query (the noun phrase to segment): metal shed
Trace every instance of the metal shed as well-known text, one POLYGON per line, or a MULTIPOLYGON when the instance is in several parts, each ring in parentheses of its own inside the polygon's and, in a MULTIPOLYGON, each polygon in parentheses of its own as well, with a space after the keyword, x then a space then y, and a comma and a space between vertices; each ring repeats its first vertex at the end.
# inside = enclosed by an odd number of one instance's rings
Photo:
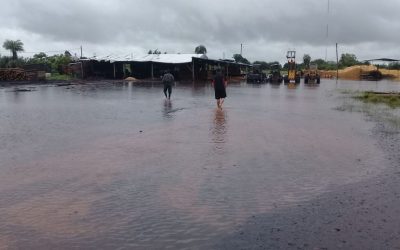
POLYGON ((236 63, 231 60, 223 60, 209 59, 205 54, 149 54, 141 56, 136 56, 130 55, 123 57, 114 56, 96 57, 80 60, 81 68, 84 78, 90 78, 123 79, 130 76, 140 79, 159 79, 166 69, 173 73, 177 80, 206 80, 211 78, 213 70, 220 67, 227 76, 240 76, 242 72, 248 69, 251 65, 242 64, 236 63))

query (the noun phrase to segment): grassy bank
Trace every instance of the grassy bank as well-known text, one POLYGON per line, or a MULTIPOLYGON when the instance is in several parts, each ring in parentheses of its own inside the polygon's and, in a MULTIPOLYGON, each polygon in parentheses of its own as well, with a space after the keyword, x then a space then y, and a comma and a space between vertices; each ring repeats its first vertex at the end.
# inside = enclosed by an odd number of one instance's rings
POLYGON ((363 92, 359 95, 355 96, 355 98, 360 100, 366 103, 380 103, 385 104, 392 108, 399 108, 400 106, 400 93, 393 93, 375 92, 371 92, 367 91, 369 92, 363 92))

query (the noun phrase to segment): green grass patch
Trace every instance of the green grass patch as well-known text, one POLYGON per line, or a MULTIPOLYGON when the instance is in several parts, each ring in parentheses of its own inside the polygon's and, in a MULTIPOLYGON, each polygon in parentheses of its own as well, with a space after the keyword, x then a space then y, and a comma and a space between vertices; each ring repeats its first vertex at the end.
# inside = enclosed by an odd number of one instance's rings
POLYGON ((385 104, 392 108, 399 108, 400 106, 400 93, 395 93, 391 92, 387 93, 381 92, 362 92, 361 94, 354 97, 355 98, 360 100, 364 102, 364 103, 385 104))

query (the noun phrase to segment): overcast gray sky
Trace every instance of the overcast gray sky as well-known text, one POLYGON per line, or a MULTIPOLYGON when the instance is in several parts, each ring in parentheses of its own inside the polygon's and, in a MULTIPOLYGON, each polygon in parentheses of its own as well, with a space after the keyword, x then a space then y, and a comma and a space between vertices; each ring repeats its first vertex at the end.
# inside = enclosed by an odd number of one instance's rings
MULTIPOLYGON (((327 52, 327 60, 335 60, 335 43, 339 43, 339 53, 355 53, 360 60, 381 57, 400 58, 400 51, 398 47, 400 40, 400 0, 392 0, 229 0, 108 0, 15 0, 3 3, 0 12, 0 43, 7 39, 20 39, 24 44, 25 52, 22 56, 32 56, 34 52, 64 51, 69 50, 73 53, 79 53, 78 49, 82 44, 84 56, 104 56, 110 54, 126 55, 131 54, 144 54, 150 49, 157 49, 171 53, 192 53, 197 45, 205 44, 210 58, 231 58, 233 54, 240 53, 240 44, 243 43, 243 56, 250 60, 279 61, 284 62, 287 49, 296 49, 299 60, 307 53, 314 59, 325 58, 327 52), (329 30, 327 37, 327 23, 329 30)), ((2 56, 10 53, 0 47, 2 56)))

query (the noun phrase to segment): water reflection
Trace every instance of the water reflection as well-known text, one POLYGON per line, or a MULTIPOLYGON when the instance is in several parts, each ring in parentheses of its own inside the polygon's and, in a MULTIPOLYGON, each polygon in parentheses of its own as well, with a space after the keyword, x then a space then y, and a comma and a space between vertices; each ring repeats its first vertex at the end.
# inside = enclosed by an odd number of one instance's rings
POLYGON ((202 82, 200 83, 198 82, 194 82, 191 84, 192 86, 191 90, 192 96, 201 96, 206 94, 207 88, 207 87, 211 85, 211 83, 209 82, 202 82))
POLYGON ((296 89, 298 84, 290 83, 288 83, 287 86, 288 89, 296 89))
POLYGON ((164 100, 163 105, 163 117, 166 118, 171 118, 173 117, 172 112, 173 111, 172 108, 173 108, 171 100, 166 100, 168 99, 164 100))
POLYGON ((227 125, 227 111, 224 109, 220 109, 216 108, 214 114, 214 118, 212 132, 212 142, 213 142, 215 146, 215 150, 219 151, 223 149, 224 144, 226 143, 227 125))
POLYGON ((304 87, 307 89, 316 89, 321 85, 319 84, 304 84, 304 87))
POLYGON ((261 84, 249 84, 246 86, 250 86, 252 88, 261 88, 264 86, 261 84))
POLYGON ((12 94, 10 95, 8 95, 10 101, 14 103, 23 103, 25 101, 26 95, 27 93, 23 91, 18 91, 18 88, 14 88, 14 90, 7 92, 12 92, 12 94))
POLYGON ((277 84, 271 83, 270 86, 272 89, 279 89, 281 85, 282 84, 277 84))

